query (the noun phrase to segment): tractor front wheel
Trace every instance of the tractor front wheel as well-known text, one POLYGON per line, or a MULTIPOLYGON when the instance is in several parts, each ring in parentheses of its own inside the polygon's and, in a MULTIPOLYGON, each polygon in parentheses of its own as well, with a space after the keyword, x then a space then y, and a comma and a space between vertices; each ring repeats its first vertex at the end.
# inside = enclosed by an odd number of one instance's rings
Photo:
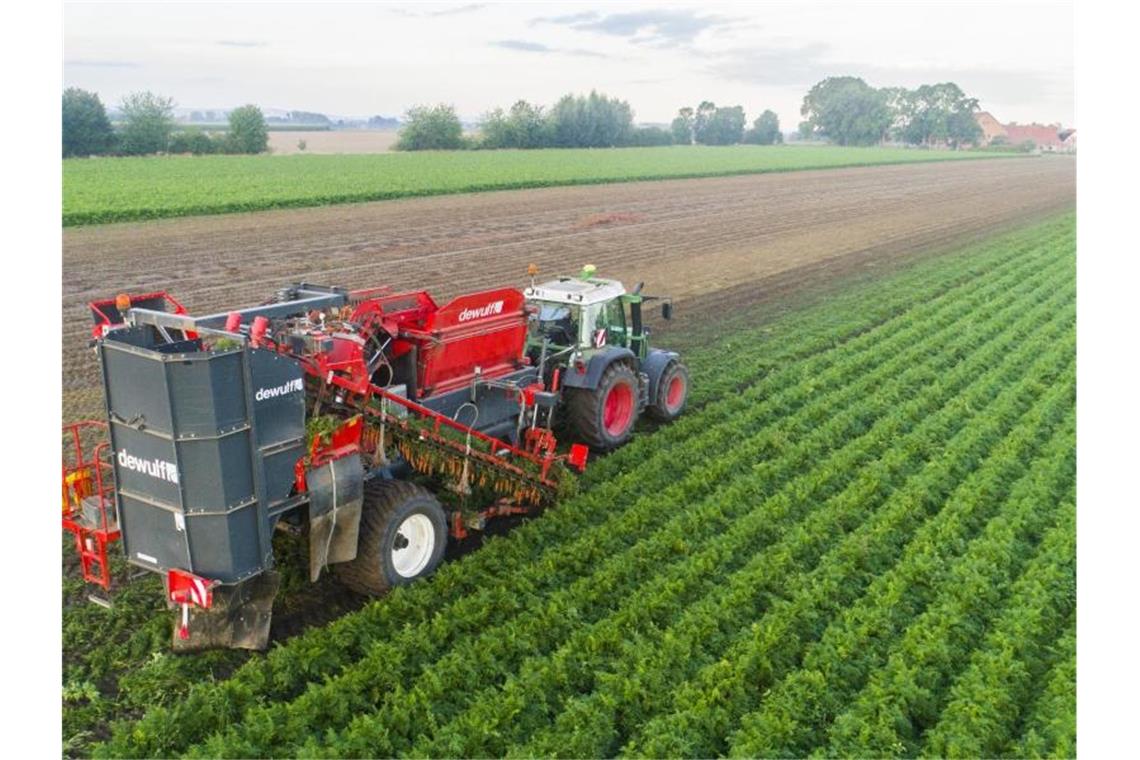
POLYGON ((374 481, 366 485, 363 509, 361 517, 357 556, 354 560, 334 566, 341 581, 357 592, 372 595, 382 595, 393 586, 407 584, 434 571, 442 559, 448 535, 446 517, 437 499, 429 492, 414 484, 401 481, 374 481))
POLYGON ((653 417, 664 422, 671 422, 681 415, 686 405, 689 386, 689 374, 686 366, 678 361, 673 361, 666 367, 657 383, 655 398, 651 400, 649 410, 653 417))
POLYGON ((606 452, 623 445, 631 436, 638 414, 638 380, 632 369, 625 362, 615 362, 605 370, 595 389, 567 389, 567 420, 577 438, 598 452, 606 452))

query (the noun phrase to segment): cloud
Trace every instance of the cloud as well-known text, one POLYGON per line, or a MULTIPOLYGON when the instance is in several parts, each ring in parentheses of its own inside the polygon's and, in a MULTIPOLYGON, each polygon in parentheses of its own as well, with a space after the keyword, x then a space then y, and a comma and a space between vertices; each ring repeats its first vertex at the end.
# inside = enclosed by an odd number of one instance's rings
POLYGON ((663 46, 691 44, 702 32, 732 27, 741 20, 712 14, 700 14, 695 11, 686 9, 654 9, 603 15, 593 12, 588 12, 535 19, 533 23, 548 23, 566 26, 575 30, 629 38, 632 42, 663 46))
POLYGON ((265 47, 268 43, 263 41, 243 40, 218 40, 215 44, 222 46, 244 48, 250 48, 265 47))
POLYGON ((987 102, 1008 105, 1030 105, 1041 101, 1042 96, 1072 99, 1071 73, 1063 72, 1056 74, 1027 69, 1000 69, 978 66, 938 66, 929 64, 891 65, 836 60, 829 57, 831 46, 817 42, 798 46, 761 46, 733 49, 704 56, 705 72, 719 78, 755 85, 807 88, 829 76, 858 76, 874 87, 902 86, 914 87, 924 83, 956 82, 969 96, 980 98, 984 109, 987 102))
POLYGON ((848 64, 836 64, 823 59, 830 47, 823 43, 812 43, 796 47, 777 47, 761 46, 723 51, 706 57, 710 62, 706 67, 707 72, 718 77, 758 85, 801 85, 808 86, 828 76, 850 73, 852 66, 848 64))
POLYGON ((480 10, 487 5, 483 3, 471 3, 455 7, 427 12, 426 15, 433 16, 442 16, 455 15, 473 12, 480 10))
POLYGON ((65 65, 69 66, 78 67, 107 68, 137 68, 141 65, 136 62, 129 61, 109 60, 82 59, 65 60, 65 65))
POLYGON ((514 50, 529 52, 554 52, 554 50, 545 44, 520 40, 509 39, 492 42, 493 46, 514 50))
POLYGON ((563 24, 568 25, 598 19, 601 15, 594 11, 583 12, 552 17, 543 17, 532 20, 531 24, 540 23, 544 23, 563 24))
POLYGON ((577 48, 555 48, 542 43, 515 39, 509 39, 491 42, 492 46, 520 52, 536 53, 559 54, 580 57, 590 57, 608 59, 613 57, 600 52, 577 48))
POLYGON ((471 3, 463 5, 433 10, 413 10, 402 8, 390 8, 390 12, 403 16, 408 17, 426 18, 431 17, 443 17, 464 14, 478 11, 486 7, 486 3, 471 3))

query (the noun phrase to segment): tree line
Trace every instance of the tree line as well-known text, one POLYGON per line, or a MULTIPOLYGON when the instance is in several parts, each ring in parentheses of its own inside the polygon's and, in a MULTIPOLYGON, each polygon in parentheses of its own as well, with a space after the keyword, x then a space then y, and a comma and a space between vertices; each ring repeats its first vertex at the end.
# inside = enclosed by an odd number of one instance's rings
POLYGON ((804 98, 800 113, 805 118, 799 125, 799 135, 805 139, 821 137, 840 145, 872 145, 890 141, 926 146, 945 145, 955 148, 980 142, 982 131, 975 118, 979 108, 978 100, 967 96, 958 85, 950 82, 921 86, 913 90, 900 87, 874 88, 858 77, 828 77, 813 86, 804 98))
MULTIPOLYGON (((520 99, 508 109, 496 108, 482 116, 477 134, 467 135, 453 105, 416 105, 406 113, 395 149, 402 150, 589 148, 672 145, 780 144, 784 139, 777 114, 766 109, 749 125, 741 105, 719 106, 710 101, 681 108, 669 127, 635 126, 629 102, 592 91, 587 95, 566 94, 549 108, 520 99)), ((968 96, 953 82, 907 87, 874 88, 858 77, 828 77, 812 87, 802 101, 798 138, 806 140, 824 139, 839 145, 873 145, 891 141, 926 147, 943 146, 955 148, 979 142, 983 133, 975 118, 979 100, 968 96)), ((63 156, 115 154, 138 155, 157 153, 259 153, 268 149, 267 121, 258 107, 248 104, 229 113, 229 130, 217 135, 195 127, 176 129, 172 100, 147 92, 130 94, 121 102, 122 125, 113 128, 97 95, 71 87, 63 94, 63 156)), ((310 117, 321 115, 295 112, 310 117)))
POLYGON ((632 109, 627 101, 593 91, 586 95, 567 94, 549 108, 519 100, 508 109, 496 108, 482 116, 477 135, 464 135, 462 123, 452 105, 416 106, 407 112, 396 148, 400 150, 595 148, 672 145, 697 143, 714 145, 735 144, 743 141, 767 144, 782 142, 777 115, 770 110, 763 113, 746 133, 743 107, 719 108, 706 101, 695 110, 685 107, 669 129, 655 126, 634 126, 632 109))
POLYGON ((146 155, 162 153, 181 153, 204 154, 214 153, 249 154, 265 152, 268 148, 268 130, 262 110, 254 105, 246 105, 229 112, 227 130, 221 133, 209 132, 197 127, 179 128, 174 119, 174 100, 149 92, 138 92, 127 95, 118 106, 123 120, 117 127, 112 124, 98 95, 78 88, 68 88, 63 92, 62 111, 62 157, 109 155, 146 155))

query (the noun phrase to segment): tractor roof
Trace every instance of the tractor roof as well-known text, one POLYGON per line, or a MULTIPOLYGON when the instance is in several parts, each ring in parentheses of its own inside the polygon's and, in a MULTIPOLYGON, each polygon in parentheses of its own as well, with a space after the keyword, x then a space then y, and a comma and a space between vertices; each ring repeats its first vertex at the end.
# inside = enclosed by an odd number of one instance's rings
POLYGON ((600 278, 583 279, 570 277, 559 277, 558 279, 525 289, 524 293, 527 299, 540 301, 570 303, 586 305, 610 301, 624 294, 626 290, 619 281, 600 278))

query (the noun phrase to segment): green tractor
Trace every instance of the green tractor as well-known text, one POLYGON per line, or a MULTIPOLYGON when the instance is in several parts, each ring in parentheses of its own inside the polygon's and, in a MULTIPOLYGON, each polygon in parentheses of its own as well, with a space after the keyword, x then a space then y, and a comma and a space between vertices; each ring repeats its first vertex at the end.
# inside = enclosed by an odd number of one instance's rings
MULTIPOLYGON (((630 437, 637 419, 644 412, 665 423, 677 418, 686 406, 689 384, 689 372, 676 352, 651 348, 641 312, 644 302, 662 300, 662 319, 672 319, 672 305, 668 298, 641 295, 642 283, 628 293, 620 282, 595 276, 596 268, 588 264, 577 277, 562 277, 524 289, 531 315, 527 354, 539 368, 546 387, 559 391, 561 415, 573 436, 596 451, 607 452, 625 443, 630 437)), ((538 272, 532 265, 531 277, 538 272)))

